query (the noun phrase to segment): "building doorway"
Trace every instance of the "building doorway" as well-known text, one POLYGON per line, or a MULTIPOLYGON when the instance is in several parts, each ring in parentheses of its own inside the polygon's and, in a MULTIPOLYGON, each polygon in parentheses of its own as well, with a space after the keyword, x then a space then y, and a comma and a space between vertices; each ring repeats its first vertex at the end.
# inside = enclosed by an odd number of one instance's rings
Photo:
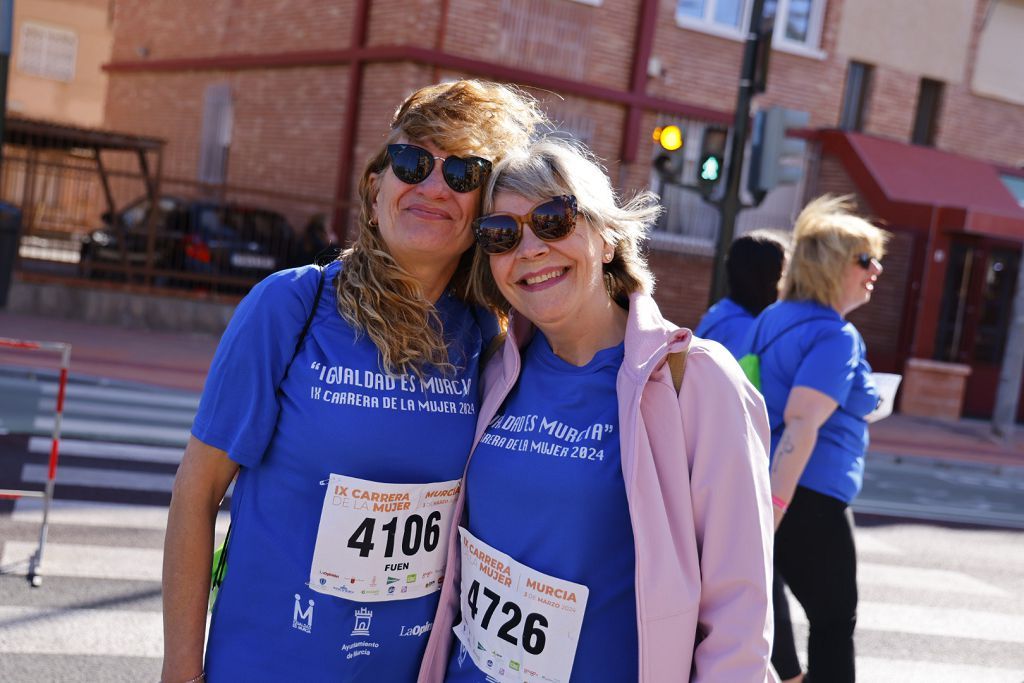
MULTIPOLYGON (((963 411, 966 416, 986 418, 992 416, 1000 368, 1010 325, 1016 281, 1021 268, 1021 247, 1015 243, 970 237, 954 237, 951 243, 946 279, 935 343, 935 359, 969 365, 972 371, 967 383, 963 411)), ((1024 399, 1017 417, 1024 421, 1024 399)))

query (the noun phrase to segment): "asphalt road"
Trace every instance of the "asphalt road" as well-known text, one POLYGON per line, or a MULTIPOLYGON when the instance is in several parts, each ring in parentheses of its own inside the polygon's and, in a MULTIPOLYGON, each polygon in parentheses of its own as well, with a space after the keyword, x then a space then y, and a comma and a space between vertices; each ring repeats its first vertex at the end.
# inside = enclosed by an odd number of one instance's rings
MULTIPOLYGON (((161 651, 159 580, 162 540, 170 488, 197 396, 124 384, 79 382, 70 387, 55 506, 51 518, 42 587, 30 588, 24 573, 39 536, 41 510, 37 500, 0 501, 0 682, 158 680, 161 651)), ((871 683, 1024 683, 1024 469, 963 466, 870 454, 864 491, 856 506, 861 601, 857 637, 859 681, 871 683)), ((18 432, 0 436, 0 488, 40 488, 45 475, 54 392, 46 376, 32 379, 0 369, 0 431, 18 432)), ((806 635, 796 607, 797 627, 806 635)))

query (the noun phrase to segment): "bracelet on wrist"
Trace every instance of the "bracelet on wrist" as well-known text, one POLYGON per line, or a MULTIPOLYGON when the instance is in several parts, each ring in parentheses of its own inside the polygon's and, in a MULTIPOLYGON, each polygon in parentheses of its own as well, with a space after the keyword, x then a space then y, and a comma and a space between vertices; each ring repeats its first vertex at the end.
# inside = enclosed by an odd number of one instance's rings
POLYGON ((771 498, 773 506, 777 507, 781 512, 785 512, 789 506, 788 502, 773 494, 771 498))

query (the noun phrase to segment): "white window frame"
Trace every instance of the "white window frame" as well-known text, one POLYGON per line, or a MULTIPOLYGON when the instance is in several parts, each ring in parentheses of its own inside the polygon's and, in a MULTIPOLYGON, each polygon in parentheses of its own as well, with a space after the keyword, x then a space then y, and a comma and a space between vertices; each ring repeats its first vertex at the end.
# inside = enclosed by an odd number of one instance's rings
MULTIPOLYGON (((820 60, 826 59, 827 54, 820 49, 820 45, 825 14, 828 0, 813 0, 811 15, 808 26, 808 41, 802 42, 787 39, 785 33, 786 20, 791 0, 777 0, 775 24, 772 45, 772 49, 820 60)), ((679 13, 677 4, 675 17, 677 25, 684 28, 738 41, 744 41, 749 30, 752 0, 743 0, 745 4, 741 26, 736 28, 716 23, 712 19, 718 0, 705 0, 706 4, 703 18, 699 19, 679 13)))
POLYGON ((18 51, 18 69, 25 74, 62 82, 70 82, 74 80, 77 68, 78 36, 75 31, 68 29, 39 23, 26 21, 22 23, 18 51), (59 36, 69 39, 69 43, 73 46, 70 64, 58 63, 55 68, 53 62, 56 58, 48 48, 49 42, 59 36), (25 51, 36 42, 28 40, 28 33, 35 30, 42 34, 42 43, 40 55, 30 55, 25 51))
POLYGON ((578 3, 597 7, 603 5, 603 0, 570 0, 578 3))

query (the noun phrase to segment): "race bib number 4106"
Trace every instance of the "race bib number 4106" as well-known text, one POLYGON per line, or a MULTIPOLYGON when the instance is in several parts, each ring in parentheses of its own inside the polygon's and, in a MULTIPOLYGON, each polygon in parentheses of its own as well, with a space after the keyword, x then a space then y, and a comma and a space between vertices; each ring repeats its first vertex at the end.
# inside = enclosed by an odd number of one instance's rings
POLYGON ((517 683, 528 681, 567 683, 570 677, 589 592, 586 586, 542 573, 520 563, 476 538, 465 528, 460 527, 461 559, 461 601, 462 620, 453 631, 480 670, 501 683, 517 683))
POLYGON ((310 572, 310 587, 319 592, 361 602, 373 602, 417 598, 439 590, 443 578, 446 555, 447 533, 452 518, 454 503, 460 489, 460 480, 423 484, 396 484, 375 482, 332 473, 328 482, 310 572))

